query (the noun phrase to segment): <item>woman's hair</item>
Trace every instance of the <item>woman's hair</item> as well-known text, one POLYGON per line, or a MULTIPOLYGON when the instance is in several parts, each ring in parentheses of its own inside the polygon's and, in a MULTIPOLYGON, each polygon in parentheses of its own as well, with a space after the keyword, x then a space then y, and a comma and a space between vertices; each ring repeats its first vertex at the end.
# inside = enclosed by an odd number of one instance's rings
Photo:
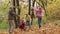
POLYGON ((40 6, 39 9, 41 9, 40 6))

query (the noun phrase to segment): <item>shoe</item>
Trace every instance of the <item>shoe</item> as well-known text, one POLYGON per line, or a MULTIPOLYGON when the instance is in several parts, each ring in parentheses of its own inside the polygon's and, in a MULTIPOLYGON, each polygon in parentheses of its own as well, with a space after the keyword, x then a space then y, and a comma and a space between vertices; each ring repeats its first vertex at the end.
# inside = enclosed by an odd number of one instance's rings
POLYGON ((39 25, 39 28, 41 28, 41 25, 39 25))

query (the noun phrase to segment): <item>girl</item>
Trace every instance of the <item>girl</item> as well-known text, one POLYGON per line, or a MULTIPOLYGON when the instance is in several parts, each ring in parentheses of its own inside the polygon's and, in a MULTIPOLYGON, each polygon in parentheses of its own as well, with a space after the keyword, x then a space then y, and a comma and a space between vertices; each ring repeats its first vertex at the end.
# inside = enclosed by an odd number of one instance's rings
POLYGON ((18 26, 18 28, 20 28, 22 30, 26 29, 25 28, 25 24, 23 20, 22 21, 18 26))

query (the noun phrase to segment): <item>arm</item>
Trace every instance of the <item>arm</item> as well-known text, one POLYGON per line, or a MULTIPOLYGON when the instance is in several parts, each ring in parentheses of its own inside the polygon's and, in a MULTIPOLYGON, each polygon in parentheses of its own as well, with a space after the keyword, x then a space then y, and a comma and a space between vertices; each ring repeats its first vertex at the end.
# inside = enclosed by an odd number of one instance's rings
POLYGON ((11 14, 18 17, 20 16, 18 15, 13 11, 11 11, 11 14))

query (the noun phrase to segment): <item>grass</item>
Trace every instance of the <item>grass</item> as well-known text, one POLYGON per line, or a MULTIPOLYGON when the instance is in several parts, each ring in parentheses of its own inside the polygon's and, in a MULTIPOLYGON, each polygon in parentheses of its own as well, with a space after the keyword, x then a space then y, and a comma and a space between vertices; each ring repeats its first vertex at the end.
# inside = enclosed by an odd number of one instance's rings
POLYGON ((7 29, 8 28, 8 24, 4 23, 1 23, 0 25, 0 29, 7 29))
POLYGON ((0 29, 7 29, 8 27, 8 25, 7 20, 5 20, 1 23, 0 24, 0 29))

